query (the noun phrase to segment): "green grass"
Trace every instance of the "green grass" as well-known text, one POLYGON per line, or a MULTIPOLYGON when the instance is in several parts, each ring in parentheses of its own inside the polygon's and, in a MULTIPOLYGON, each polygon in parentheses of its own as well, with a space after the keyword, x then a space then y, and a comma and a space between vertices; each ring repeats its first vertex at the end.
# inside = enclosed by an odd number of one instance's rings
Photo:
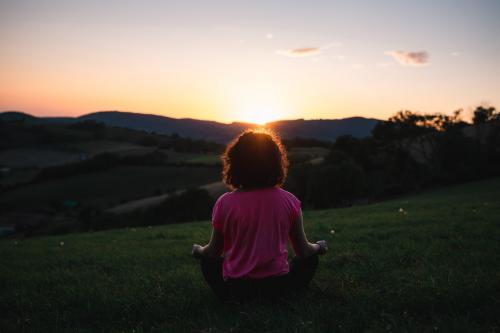
POLYGON ((0 176, 0 185, 7 186, 12 186, 28 182, 34 178, 39 172, 39 168, 20 168, 18 169, 12 169, 7 173, 0 176))
POLYGON ((192 242, 204 243, 209 237, 209 222, 203 222, 138 229, 129 229, 18 240, 11 239, 0 241, 0 327, 5 331, 145 332, 345 332, 352 331, 416 332, 493 332, 499 330, 500 282, 500 179, 446 188, 387 202, 344 209, 305 212, 306 230, 311 240, 326 239, 331 247, 329 253, 321 258, 319 269, 308 291, 276 303, 223 304, 218 302, 204 283, 196 262, 189 254, 192 242))
POLYGON ((78 162, 80 159, 78 152, 54 148, 49 146, 42 148, 38 147, 34 148, 17 148, 0 151, 0 165, 12 168, 36 168, 78 162))
POLYGON ((221 163, 220 155, 214 154, 199 154, 199 155, 186 161, 188 163, 196 163, 210 165, 215 165, 219 163, 221 163))
POLYGON ((200 167, 168 166, 154 167, 132 166, 122 166, 111 169, 94 173, 83 174, 71 177, 46 181, 38 183, 25 185, 10 191, 4 192, 0 198, 0 203, 11 206, 23 208, 37 206, 43 207, 52 202, 60 202, 66 200, 75 200, 84 204, 90 204, 103 207, 113 204, 117 204, 122 200, 136 199, 153 195, 156 189, 160 189, 164 191, 191 187, 195 187, 216 181, 220 178, 220 169, 213 167, 200 167))

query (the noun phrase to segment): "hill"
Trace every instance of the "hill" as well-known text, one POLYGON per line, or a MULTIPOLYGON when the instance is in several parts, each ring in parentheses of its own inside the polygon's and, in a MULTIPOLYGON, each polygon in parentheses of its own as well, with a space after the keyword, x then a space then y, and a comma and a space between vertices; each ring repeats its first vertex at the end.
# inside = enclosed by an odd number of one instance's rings
POLYGON ((0 241, 0 292, 2 296, 0 325, 5 332, 33 331, 174 332, 346 332, 360 331, 385 332, 458 332, 493 331, 500 326, 498 312, 500 289, 500 232, 497 225, 500 212, 500 178, 446 188, 381 203, 344 209, 304 212, 305 228, 311 240, 326 239, 331 247, 329 253, 320 259, 320 265, 309 291, 276 303, 222 304, 216 300, 204 282, 196 262, 189 254, 192 242, 203 243, 209 238, 210 228, 209 221, 148 228, 133 228, 102 232, 22 239, 5 239, 0 241))
POLYGON ((78 122, 78 118, 66 117, 38 117, 19 111, 5 111, 0 113, 0 121, 5 121, 9 122, 14 121, 22 121, 27 123, 38 124, 42 124, 71 123, 78 122))
MULTIPOLYGON (((103 123, 110 126, 122 127, 170 135, 175 133, 181 136, 218 142, 225 143, 243 130, 258 126, 254 124, 234 122, 230 124, 186 118, 180 119, 156 115, 115 111, 96 112, 75 118, 38 118, 25 113, 9 111, 0 114, 0 119, 5 121, 20 120, 34 124, 59 123, 70 123, 91 120, 103 123)), ((286 120, 269 123, 268 126, 286 138, 293 138, 298 137, 319 139, 333 142, 338 136, 348 134, 358 138, 369 136, 378 120, 359 117, 342 119, 326 120, 286 120)))
POLYGON ((68 123, 59 118, 56 122, 51 122, 54 118, 37 118, 18 112, 1 113, 0 130, 3 140, 0 140, 0 201, 3 200, 5 190, 34 181, 40 181, 36 177, 51 168, 75 165, 79 163, 85 163, 104 154, 113 155, 124 160, 122 164, 131 164, 147 166, 151 166, 155 157, 163 159, 164 164, 183 164, 212 165, 218 163, 217 157, 223 149, 222 145, 216 143, 171 135, 171 136, 119 127, 109 126, 92 121, 82 121, 78 122, 74 119, 68 123))
POLYGON ((269 123, 268 126, 286 138, 292 138, 296 137, 307 138, 312 138, 325 141, 334 141, 339 136, 346 135, 350 135, 357 138, 363 138, 369 136, 373 128, 378 121, 379 120, 360 117, 354 117, 350 118, 347 118, 335 120, 328 119, 312 120, 305 120, 301 119, 297 120, 286 120, 269 123))

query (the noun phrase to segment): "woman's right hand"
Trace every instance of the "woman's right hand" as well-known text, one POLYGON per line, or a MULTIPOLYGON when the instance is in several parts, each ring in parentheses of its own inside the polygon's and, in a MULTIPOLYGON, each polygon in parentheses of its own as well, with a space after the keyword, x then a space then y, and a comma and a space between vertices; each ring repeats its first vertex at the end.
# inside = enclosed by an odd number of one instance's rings
POLYGON ((196 258, 201 258, 202 256, 202 252, 203 248, 202 246, 197 244, 193 244, 192 251, 192 256, 196 258))
POLYGON ((326 241, 324 240, 320 240, 315 243, 319 245, 319 249, 317 253, 320 255, 324 255, 328 250, 328 246, 326 241))

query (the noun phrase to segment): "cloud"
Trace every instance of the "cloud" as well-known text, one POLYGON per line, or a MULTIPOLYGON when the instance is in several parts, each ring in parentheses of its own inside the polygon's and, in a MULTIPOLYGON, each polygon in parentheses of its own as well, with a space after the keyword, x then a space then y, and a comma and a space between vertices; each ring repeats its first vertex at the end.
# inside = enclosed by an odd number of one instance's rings
POLYGON ((304 57, 321 54, 323 50, 324 51, 334 47, 339 47, 343 45, 339 42, 334 42, 318 47, 304 47, 292 49, 286 49, 278 50, 277 49, 276 54, 282 55, 290 57, 304 57))
POLYGON ((321 49, 317 47, 305 47, 301 48, 292 49, 284 50, 277 50, 276 53, 282 55, 292 57, 305 57, 319 54, 321 53, 321 49))
POLYGON ((424 66, 428 64, 429 56, 428 52, 422 51, 418 52, 398 51, 388 51, 384 54, 391 56, 400 64, 404 66, 424 66))

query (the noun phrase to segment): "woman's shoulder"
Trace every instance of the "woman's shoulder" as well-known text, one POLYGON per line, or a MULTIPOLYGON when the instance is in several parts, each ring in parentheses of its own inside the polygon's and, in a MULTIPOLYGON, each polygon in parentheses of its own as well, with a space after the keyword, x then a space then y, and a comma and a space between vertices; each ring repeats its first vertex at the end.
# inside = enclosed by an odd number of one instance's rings
POLYGON ((301 202, 300 201, 294 194, 280 187, 277 188, 277 189, 281 195, 292 200, 301 202))
POLYGON ((217 202, 221 202, 227 200, 231 195, 234 191, 228 191, 230 192, 226 192, 220 195, 216 201, 217 202))
POLYGON ((220 205, 226 202, 229 202, 235 199, 237 199, 236 196, 237 191, 236 190, 232 190, 224 193, 220 195, 216 201, 216 205, 218 204, 220 205))

